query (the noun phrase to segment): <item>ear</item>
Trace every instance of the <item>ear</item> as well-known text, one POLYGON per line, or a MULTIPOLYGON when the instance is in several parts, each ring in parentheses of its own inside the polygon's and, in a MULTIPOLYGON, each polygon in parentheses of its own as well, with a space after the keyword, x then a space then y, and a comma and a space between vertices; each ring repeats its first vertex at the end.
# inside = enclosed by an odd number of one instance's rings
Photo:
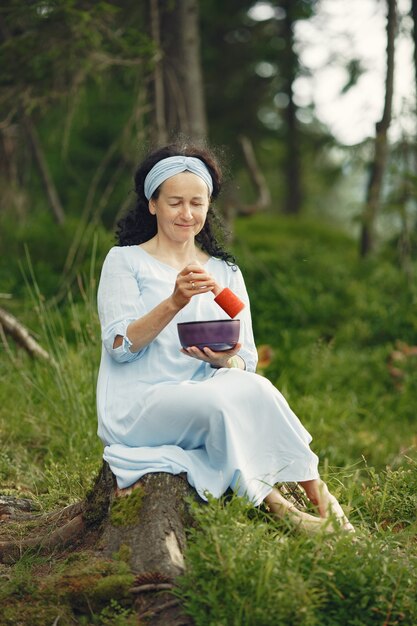
POLYGON ((148 204, 149 212, 153 215, 157 214, 156 213, 155 201, 152 199, 151 199, 148 204))

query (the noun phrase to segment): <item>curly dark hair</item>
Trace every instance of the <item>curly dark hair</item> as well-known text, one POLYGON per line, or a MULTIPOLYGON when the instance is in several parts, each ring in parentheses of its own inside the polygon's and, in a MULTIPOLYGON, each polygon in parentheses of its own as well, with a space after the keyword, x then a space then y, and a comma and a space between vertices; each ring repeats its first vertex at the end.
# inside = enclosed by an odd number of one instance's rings
MULTIPOLYGON (((163 159, 173 156, 190 156, 198 158, 205 163, 211 175, 213 183, 212 200, 216 199, 220 193, 222 182, 222 173, 217 160, 209 149, 194 145, 173 143, 153 151, 145 158, 136 171, 134 178, 135 190, 137 197, 135 206, 123 217, 117 223, 116 238, 119 246, 135 245, 144 243, 157 234, 157 226, 156 217, 149 212, 148 201, 144 194, 144 182, 147 175, 156 163, 163 159)), ((218 235, 224 237, 225 231, 222 222, 210 203, 205 224, 202 230, 196 235, 196 240, 202 249, 210 255, 224 260, 231 265, 235 265, 235 257, 223 249, 222 244, 218 239, 218 235)), ((157 199, 161 188, 157 187, 151 198, 157 199)))

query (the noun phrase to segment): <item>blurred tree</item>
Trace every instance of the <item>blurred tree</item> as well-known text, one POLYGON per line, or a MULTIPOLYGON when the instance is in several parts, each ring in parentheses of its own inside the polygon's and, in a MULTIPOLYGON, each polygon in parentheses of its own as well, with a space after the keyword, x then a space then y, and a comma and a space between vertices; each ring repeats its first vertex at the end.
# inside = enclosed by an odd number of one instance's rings
POLYGON ((414 52, 414 65, 415 77, 416 89, 417 87, 417 0, 411 0, 411 14, 413 22, 413 29, 412 34, 413 32, 414 52))
POLYGON ((376 133, 374 145, 374 157, 371 165, 365 205, 362 216, 362 226, 360 244, 360 253, 363 258, 373 251, 375 244, 375 221, 380 208, 380 204, 382 185, 387 159, 388 147, 387 133, 391 122, 394 85, 394 64, 395 42, 397 27, 397 11, 396 0, 387 0, 387 23, 386 27, 387 37, 387 49, 385 95, 384 108, 382 118, 376 125, 376 133))
POLYGON ((22 183, 25 174, 20 171, 22 160, 18 152, 28 145, 32 147, 32 156, 39 170, 45 191, 57 222, 63 223, 65 216, 38 129, 39 124, 55 106, 65 102, 68 106, 68 114, 62 121, 65 130, 63 143, 67 143, 76 104, 83 86, 92 80, 99 80, 105 71, 114 68, 139 67, 151 50, 144 35, 134 30, 134 21, 138 14, 134 2, 106 2, 53 0, 36 0, 23 4, 17 0, 5 0, 0 11, 0 131, 2 136, 0 162, 6 166, 3 178, 11 174, 16 186, 22 183), (10 136, 15 138, 14 144, 10 142, 10 136), (6 163, 14 163, 9 168, 6 163))
POLYGON ((169 136, 181 134, 197 142, 205 139, 207 132, 207 126, 200 54, 199 12, 198 0, 173 0, 169 3, 162 0, 150 0, 150 14, 151 32, 154 42, 159 50, 154 69, 154 88, 153 92, 154 120, 154 138, 159 145, 165 143, 169 136))
MULTIPOLYGON (((301 210, 303 199, 302 187, 303 167, 301 156, 307 142, 310 146, 309 153, 317 138, 314 133, 310 135, 306 128, 299 120, 298 109, 294 95, 294 83, 305 70, 301 66, 296 50, 294 30, 297 22, 314 16, 317 0, 280 0, 273 2, 256 2, 248 0, 230 0, 225 13, 222 0, 201 0, 203 65, 205 73, 208 115, 212 122, 210 132, 215 143, 228 146, 236 156, 240 153, 240 138, 243 132, 253 143, 256 152, 261 153, 264 145, 268 154, 265 170, 274 181, 282 181, 284 189, 281 206, 285 212, 296 214, 301 210)), ((242 152, 241 157, 235 156, 235 168, 244 166, 245 156, 242 152)))
POLYGON ((287 99, 287 103, 283 110, 283 117, 285 121, 284 132, 286 147, 286 191, 284 203, 284 212, 291 214, 296 214, 300 212, 302 204, 302 190, 300 148, 300 136, 297 119, 297 107, 294 100, 294 83, 300 71, 298 59, 294 47, 294 27, 297 19, 311 15, 311 9, 313 2, 286 0, 281 0, 280 4, 285 14, 283 21, 283 34, 284 46, 281 67, 286 69, 282 73, 283 91, 287 99))

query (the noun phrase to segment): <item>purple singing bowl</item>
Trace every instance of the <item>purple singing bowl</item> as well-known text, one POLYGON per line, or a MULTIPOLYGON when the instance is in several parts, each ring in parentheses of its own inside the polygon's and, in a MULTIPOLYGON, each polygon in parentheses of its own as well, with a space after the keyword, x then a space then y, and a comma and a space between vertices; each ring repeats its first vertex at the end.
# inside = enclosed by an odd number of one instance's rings
POLYGON ((240 320, 232 319, 221 320, 199 321, 178 323, 177 325, 180 342, 183 348, 195 346, 201 349, 207 347, 214 351, 223 351, 233 349, 239 340, 240 326, 240 320))

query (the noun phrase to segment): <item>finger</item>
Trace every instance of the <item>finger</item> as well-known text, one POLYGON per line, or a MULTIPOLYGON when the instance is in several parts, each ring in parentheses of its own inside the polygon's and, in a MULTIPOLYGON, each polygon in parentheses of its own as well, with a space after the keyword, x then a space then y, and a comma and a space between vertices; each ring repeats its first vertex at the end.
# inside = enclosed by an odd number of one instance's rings
POLYGON ((204 353, 212 359, 217 359, 222 356, 226 356, 230 358, 238 353, 242 346, 240 343, 237 343, 235 347, 233 349, 224 351, 214 351, 207 347, 204 348, 204 353))
POLYGON ((200 280, 193 276, 192 279, 185 281, 185 288, 190 290, 200 292, 198 293, 212 291, 213 288, 212 281, 200 280))
POLYGON ((199 274, 194 272, 189 272, 184 278, 184 280, 193 281, 197 282, 201 284, 210 284, 212 288, 214 287, 215 283, 215 281, 213 277, 209 274, 204 272, 204 273, 199 274))
POLYGON ((193 346, 189 346, 188 349, 189 353, 193 355, 194 356, 199 356, 197 357, 205 356, 203 351, 198 348, 199 347, 193 346))
POLYGON ((184 354, 192 358, 199 358, 197 354, 191 352, 190 348, 182 348, 180 351, 184 354))
POLYGON ((189 356, 191 356, 197 359, 206 362, 210 361, 208 356, 204 351, 203 349, 200 349, 194 346, 188 348, 188 352, 189 356))
POLYGON ((192 273, 199 274, 205 273, 206 271, 203 266, 193 263, 189 264, 182 269, 180 273, 182 275, 186 275, 192 272, 192 273))

